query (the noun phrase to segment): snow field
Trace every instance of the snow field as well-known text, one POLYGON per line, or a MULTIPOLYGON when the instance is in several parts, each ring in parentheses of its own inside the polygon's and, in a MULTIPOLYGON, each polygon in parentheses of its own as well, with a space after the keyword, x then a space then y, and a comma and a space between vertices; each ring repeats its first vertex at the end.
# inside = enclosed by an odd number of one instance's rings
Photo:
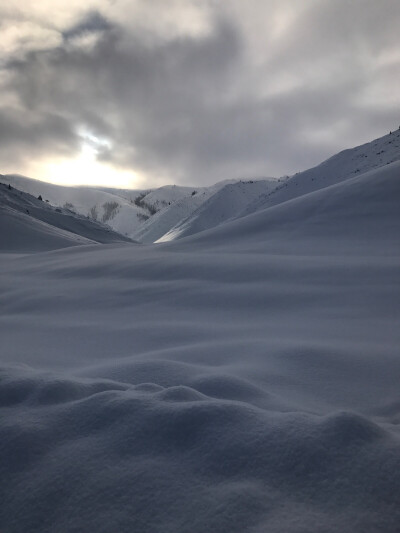
MULTIPOLYGON (((0 379, 0 529, 9 532, 69 533, 73 531, 165 532, 332 533, 398 533, 400 521, 400 357, 399 231, 400 163, 395 162, 185 238, 153 246, 139 246, 131 243, 85 244, 53 250, 43 236, 47 252, 18 255, 3 252, 0 282, 0 336, 3 347, 0 379)), ((26 249, 33 236, 10 223, 19 250, 26 249)))

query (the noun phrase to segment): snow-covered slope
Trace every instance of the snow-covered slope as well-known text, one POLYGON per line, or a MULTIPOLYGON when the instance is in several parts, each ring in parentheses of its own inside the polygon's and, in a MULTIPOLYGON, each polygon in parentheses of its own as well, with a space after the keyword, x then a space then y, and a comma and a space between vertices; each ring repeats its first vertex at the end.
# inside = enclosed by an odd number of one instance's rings
POLYGON ((156 241, 182 220, 192 214, 206 199, 210 197, 214 192, 206 188, 200 191, 193 189, 191 194, 176 201, 172 204, 166 206, 155 214, 141 225, 134 234, 134 238, 140 242, 147 243, 152 243, 156 241), (195 190, 196 194, 192 194, 195 190))
POLYGON ((229 220, 238 216, 245 208, 249 204, 261 195, 273 190, 279 185, 279 181, 272 179, 264 180, 252 180, 244 181, 240 180, 234 183, 227 184, 213 194, 188 216, 182 219, 160 238, 159 237, 158 242, 164 242, 187 236, 208 229, 215 227, 229 220))
POLYGON ((147 210, 135 204, 133 200, 146 191, 131 191, 133 199, 127 198, 128 194, 123 191, 118 195, 103 190, 90 187, 66 187, 52 184, 16 175, 6 175, 1 177, 1 181, 8 183, 15 187, 36 197, 40 195, 43 199, 58 207, 63 207, 77 213, 108 225, 117 232, 129 236, 142 222, 143 216, 147 216, 147 210))
POLYGON ((180 200, 180 199, 190 197, 192 192, 195 190, 193 187, 186 187, 174 185, 167 185, 150 191, 144 198, 144 201, 153 207, 157 211, 180 200))
POLYGON ((37 197, 40 195, 44 201, 48 201, 53 205, 68 209, 108 225, 114 230, 135 240, 146 243, 152 243, 169 231, 172 227, 188 217, 204 202, 226 185, 238 180, 226 180, 209 187, 188 187, 169 185, 155 189, 143 190, 135 190, 108 188, 84 187, 65 187, 47 183, 17 175, 2 176, 2 181, 37 197))
POLYGON ((232 183, 236 183, 237 180, 224 180, 210 187, 190 188, 186 191, 186 195, 171 202, 143 223, 133 235, 134 239, 144 243, 152 243, 156 241, 174 227, 189 217, 203 204, 211 197, 227 185, 232 183))
POLYGON ((33 218, 27 214, 21 213, 15 210, 0 204, 0 253, 25 253, 46 251, 85 244, 93 244, 95 242, 80 236, 55 227, 33 218))
POLYGON ((14 533, 69 533, 73 531, 164 533, 301 533, 397 533, 400 520, 400 357, 400 305, 399 236, 400 163, 394 163, 187 238, 155 246, 111 245, 85 246, 4 259, 0 281, 0 337, 2 341, 0 392, 0 527, 14 533))
POLYGON ((115 232, 103 225, 71 212, 67 209, 57 208, 28 194, 0 183, 0 212, 1 220, 0 249, 4 252, 26 252, 51 250, 79 244, 110 243, 129 241, 131 240, 115 232))
POLYGON ((103 222, 116 231, 143 243, 162 242, 184 237, 214 227, 234 218, 239 218, 249 214, 340 182, 400 159, 400 130, 361 146, 341 152, 314 168, 301 172, 290 178, 255 180, 227 180, 210 187, 185 187, 170 185, 151 190, 133 190, 80 187, 62 187, 19 176, 9 175, 2 177, 4 181, 36 196, 40 195, 55 205, 65 207, 103 222))
POLYGON ((133 235, 140 242, 164 242, 188 236, 217 226, 235 218, 240 218, 254 212, 338 183, 400 159, 400 130, 361 146, 341 152, 316 167, 297 174, 291 178, 285 177, 277 179, 237 181, 229 183, 215 190, 207 189, 192 198, 185 198, 162 210, 140 227, 133 235))
MULTIPOLYGON (((339 183, 298 197, 233 221, 209 231, 205 231, 182 240, 182 245, 186 248, 201 247, 233 250, 237 248, 241 251, 271 253, 317 255, 315 254, 334 255, 340 253, 373 255, 378 249, 380 254, 389 255, 400 255, 400 239, 395 239, 395 235, 400 235, 400 160, 339 183)), ((180 249, 179 241, 171 248, 180 249)))
POLYGON ((246 207, 241 216, 291 199, 345 180, 396 161, 400 160, 400 129, 366 144, 340 152, 317 166, 297 174, 281 183, 276 189, 265 194, 246 207))
POLYGON ((185 187, 173 185, 164 186, 157 189, 141 190, 113 189, 90 187, 68 187, 51 184, 17 175, 5 175, 0 178, 4 183, 10 184, 14 187, 37 197, 40 195, 43 199, 58 207, 63 207, 90 218, 108 225, 117 232, 135 239, 136 232, 144 222, 160 210, 184 198, 188 198, 194 189, 190 187, 185 187))

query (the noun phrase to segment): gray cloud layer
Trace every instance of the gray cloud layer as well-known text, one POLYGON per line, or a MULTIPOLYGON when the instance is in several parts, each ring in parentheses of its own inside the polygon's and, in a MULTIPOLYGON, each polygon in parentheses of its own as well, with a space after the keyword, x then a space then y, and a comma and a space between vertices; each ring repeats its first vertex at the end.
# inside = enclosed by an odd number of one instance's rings
POLYGON ((29 161, 60 155, 75 157, 80 149, 83 131, 107 141, 98 145, 98 158, 121 168, 137 170, 147 177, 149 185, 164 182, 208 184, 229 177, 276 175, 297 171, 316 163, 341 148, 366 141, 395 127, 399 121, 400 53, 397 45, 400 19, 399 1, 341 0, 227 1, 218 6, 211 2, 196 3, 196 10, 188 12, 188 4, 175 0, 168 15, 164 3, 152 2, 152 10, 140 2, 111 3, 99 0, 92 3, 88 12, 79 11, 53 24, 50 13, 27 10, 23 13, 9 10, 3 15, 6 39, 2 52, 0 123, 0 153, 5 168, 29 172, 29 161))

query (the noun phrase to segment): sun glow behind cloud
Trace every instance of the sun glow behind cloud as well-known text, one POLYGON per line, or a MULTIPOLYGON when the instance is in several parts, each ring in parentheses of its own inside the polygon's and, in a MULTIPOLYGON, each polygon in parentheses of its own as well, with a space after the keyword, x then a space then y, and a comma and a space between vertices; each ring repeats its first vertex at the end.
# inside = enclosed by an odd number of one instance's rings
POLYGON ((82 139, 81 150, 77 157, 73 158, 56 158, 44 161, 38 163, 34 173, 34 177, 42 180, 61 185, 67 185, 71 186, 82 185, 104 186, 122 188, 137 188, 143 179, 136 173, 132 171, 117 168, 107 163, 98 160, 99 153, 104 149, 111 150, 111 142, 106 139, 102 139, 81 128, 78 133, 82 139))

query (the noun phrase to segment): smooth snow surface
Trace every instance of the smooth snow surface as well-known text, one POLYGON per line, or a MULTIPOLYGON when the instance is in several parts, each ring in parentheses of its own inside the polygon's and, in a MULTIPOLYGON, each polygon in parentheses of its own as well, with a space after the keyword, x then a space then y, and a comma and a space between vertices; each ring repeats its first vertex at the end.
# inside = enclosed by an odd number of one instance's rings
POLYGON ((2 349, 0 387, 0 531, 15 533, 126 532, 161 533, 398 533, 400 521, 400 324, 400 162, 395 162, 206 231, 169 243, 147 246, 124 243, 82 245, 26 255, 1 254, 0 303, 0 334, 2 349))

